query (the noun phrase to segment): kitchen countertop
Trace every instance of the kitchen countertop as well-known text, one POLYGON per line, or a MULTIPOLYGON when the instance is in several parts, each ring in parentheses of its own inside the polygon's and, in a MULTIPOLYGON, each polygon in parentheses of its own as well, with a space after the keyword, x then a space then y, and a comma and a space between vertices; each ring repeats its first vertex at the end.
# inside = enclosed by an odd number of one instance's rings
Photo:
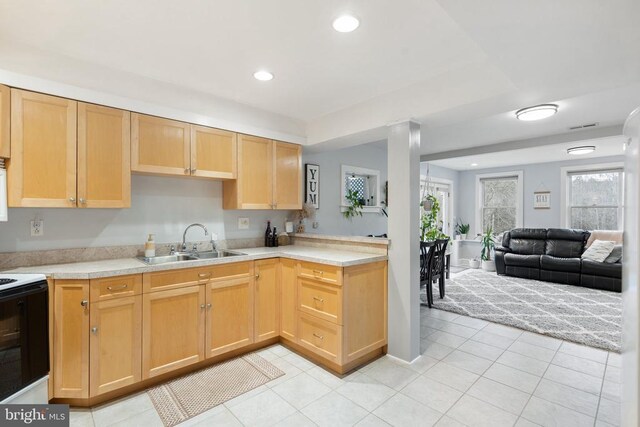
POLYGON ((330 240, 340 241, 345 242, 349 242, 366 243, 380 245, 389 245, 390 239, 386 238, 374 237, 359 236, 329 235, 314 233, 297 233, 292 235, 294 239, 297 238, 309 239, 330 240))
POLYGON ((256 248, 235 249, 231 252, 240 252, 247 255, 234 256, 216 259, 208 259, 174 262, 157 265, 148 265, 135 258, 128 258, 64 264, 24 267, 5 271, 5 273, 37 273, 44 274, 54 279, 82 280, 152 272, 205 266, 279 257, 345 267, 387 260, 387 255, 335 250, 333 249, 290 245, 274 248, 262 247, 256 248))

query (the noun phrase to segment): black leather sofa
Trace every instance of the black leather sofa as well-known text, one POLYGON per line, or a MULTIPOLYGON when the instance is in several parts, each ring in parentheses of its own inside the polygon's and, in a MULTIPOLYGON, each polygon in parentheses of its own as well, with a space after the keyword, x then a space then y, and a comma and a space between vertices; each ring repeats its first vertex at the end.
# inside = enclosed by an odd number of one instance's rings
POLYGON ((612 291, 621 292, 622 265, 620 262, 612 264, 580 259, 590 235, 589 231, 565 229, 538 229, 520 228, 504 232, 501 245, 495 248, 496 271, 500 275, 505 275, 612 291))

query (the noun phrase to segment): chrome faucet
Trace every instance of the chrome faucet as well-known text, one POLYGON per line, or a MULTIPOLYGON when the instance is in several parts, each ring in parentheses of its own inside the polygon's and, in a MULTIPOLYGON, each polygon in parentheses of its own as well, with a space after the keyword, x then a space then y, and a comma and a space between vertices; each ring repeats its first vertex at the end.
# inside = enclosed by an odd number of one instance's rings
MULTIPOLYGON (((199 223, 195 223, 190 225, 184 230, 181 248, 182 252, 187 250, 186 239, 186 235, 189 229, 196 226, 202 228, 206 237, 209 234, 207 228, 203 225, 199 223)), ((194 247, 194 251, 195 251, 197 247, 195 244, 194 247)))

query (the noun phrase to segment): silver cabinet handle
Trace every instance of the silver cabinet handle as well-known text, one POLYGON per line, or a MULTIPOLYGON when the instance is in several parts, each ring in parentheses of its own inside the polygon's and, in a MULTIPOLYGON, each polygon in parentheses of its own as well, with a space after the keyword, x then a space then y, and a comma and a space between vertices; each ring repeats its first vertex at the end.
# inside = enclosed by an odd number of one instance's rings
POLYGON ((255 275, 255 279, 258 280, 260 278, 260 274, 259 273, 255 275))
POLYGON ((189 174, 190 170, 189 168, 185 168, 184 171, 185 174, 189 174))
POLYGON ((317 270, 313 270, 313 275, 316 276, 323 276, 323 271, 317 270))
POLYGON ((195 173, 197 169, 196 168, 192 168, 191 171, 191 173, 195 173))
POLYGON ((70 197, 69 200, 70 202, 75 203, 76 201, 75 197, 70 197))
POLYGON ((210 278, 211 274, 212 273, 199 273, 198 276, 201 279, 210 278))
POLYGON ((86 200, 84 198, 80 198, 79 201, 80 204, 86 204, 86 200))
POLYGON ((97 334, 98 329, 97 327, 93 327, 92 326, 91 331, 93 334, 97 334))
POLYGON ((201 304, 200 307, 201 309, 205 309, 205 304, 201 304))
POLYGON ((313 296, 313 299, 321 303, 325 302, 324 301, 324 299, 319 297, 313 296))
POLYGON ((82 300, 80 304, 80 305, 86 309, 88 308, 88 306, 89 302, 86 300, 82 300))
POLYGON ((127 288, 128 286, 128 284, 122 284, 124 285, 114 286, 108 286, 107 289, 111 291, 118 290, 122 290, 127 288))
POLYGON ((211 309, 212 308, 212 304, 210 303, 207 304, 207 309, 211 309))
POLYGON ((323 340, 324 337, 323 336, 316 333, 313 333, 313 336, 322 340, 323 340))

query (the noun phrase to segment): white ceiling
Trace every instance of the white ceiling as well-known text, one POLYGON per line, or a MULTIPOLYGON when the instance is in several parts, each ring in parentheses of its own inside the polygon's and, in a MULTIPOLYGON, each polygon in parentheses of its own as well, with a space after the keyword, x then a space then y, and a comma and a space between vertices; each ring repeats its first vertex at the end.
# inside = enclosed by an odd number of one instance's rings
POLYGON ((542 147, 532 147, 520 149, 456 157, 439 160, 428 161, 432 164, 456 170, 474 170, 530 164, 554 162, 580 159, 599 158, 611 156, 620 156, 624 154, 623 145, 626 139, 623 135, 605 138, 568 142, 557 144, 546 145, 542 147), (593 153, 582 155, 568 155, 567 148, 589 145, 597 147, 593 153))
MULTIPOLYGON (((385 125, 400 119, 414 118, 422 122, 423 154, 564 132, 571 126, 593 121, 605 125, 621 123, 634 106, 640 105, 640 2, 636 0, 542 0, 532 1, 494 0, 488 3, 475 0, 337 0, 315 1, 285 0, 187 0, 85 1, 6 0, 0 3, 0 69, 114 93, 114 81, 130 89, 131 96, 162 103, 160 84, 170 85, 172 95, 184 88, 184 99, 207 94, 198 105, 183 103, 200 114, 215 114, 216 98, 238 103, 235 109, 225 105, 225 111, 238 111, 244 105, 270 113, 261 126, 267 129, 290 118, 293 128, 304 122, 307 143, 336 147, 357 144, 385 136, 385 125), (517 122, 511 115, 515 109, 542 102, 558 102, 562 109, 553 119, 533 123, 517 122), (350 34, 339 34, 330 27, 333 18, 348 9, 361 19, 361 28, 350 34), (262 67, 273 71, 275 79, 267 84, 253 80, 252 73, 262 67)), ((175 104, 174 97, 164 102, 175 104)))

